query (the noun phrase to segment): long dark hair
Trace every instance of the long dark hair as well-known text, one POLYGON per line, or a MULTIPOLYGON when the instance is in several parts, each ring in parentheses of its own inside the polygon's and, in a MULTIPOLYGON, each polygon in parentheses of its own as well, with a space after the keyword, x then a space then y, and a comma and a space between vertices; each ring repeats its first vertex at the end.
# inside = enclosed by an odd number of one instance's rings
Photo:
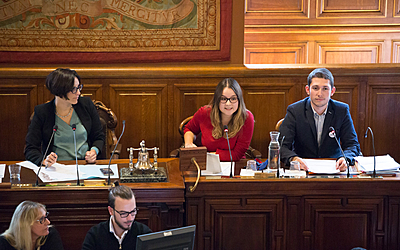
POLYGON ((238 107, 237 111, 233 114, 228 126, 229 133, 228 134, 230 138, 234 137, 240 130, 243 126, 247 117, 247 110, 244 101, 242 91, 240 86, 236 80, 232 78, 224 78, 217 86, 213 98, 210 103, 211 109, 210 117, 213 128, 212 135, 214 139, 220 139, 223 135, 223 126, 221 120, 221 112, 219 108, 220 101, 222 96, 223 90, 227 87, 233 90, 236 95, 238 99, 238 107))

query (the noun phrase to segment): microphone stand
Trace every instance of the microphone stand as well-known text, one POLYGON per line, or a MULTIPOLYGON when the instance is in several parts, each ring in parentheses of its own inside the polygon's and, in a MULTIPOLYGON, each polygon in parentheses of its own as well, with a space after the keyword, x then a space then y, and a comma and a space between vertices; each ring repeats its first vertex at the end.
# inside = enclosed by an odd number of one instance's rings
POLYGON ((77 156, 76 139, 75 130, 76 132, 76 124, 72 124, 72 128, 74 137, 75 155, 76 160, 77 174, 77 186, 80 186, 79 171, 78 161, 77 156))
POLYGON ((107 185, 111 185, 110 175, 111 169, 110 171, 110 166, 112 158, 116 150, 118 143, 119 145, 120 138, 121 140, 123 133, 124 135, 125 125, 125 120, 123 120, 123 126, 122 131, 113 150, 109 161, 108 168, 108 178, 107 185))
POLYGON ((224 130, 226 134, 228 146, 230 157, 231 161, 230 172, 230 178, 233 178, 232 170, 233 160, 232 158, 230 144, 228 134, 228 126, 226 125, 224 125, 224 130))
POLYGON ((58 128, 57 124, 56 126, 55 124, 53 127, 53 132, 50 139, 44 154, 42 160, 40 164, 39 169, 36 176, 36 181, 35 185, 36 187, 39 186, 38 181, 38 177, 42 166, 50 145, 54 135, 58 128))
MULTIPOLYGON (((338 145, 345 160, 347 169, 347 178, 351 177, 350 176, 349 163, 340 144, 337 138, 335 131, 333 127, 330 127, 329 129, 336 141, 338 145)), ((332 139, 332 136, 330 134, 329 135, 332 139)))
MULTIPOLYGON (((350 176, 350 172, 349 167, 350 169, 349 163, 346 157, 345 156, 345 155, 341 147, 339 147, 345 160, 347 168, 347 178, 351 177, 350 176)), ((338 140, 336 136, 336 133, 335 135, 335 139, 338 144, 339 144, 338 140)))
POLYGON ((374 157, 374 163, 373 178, 376 178, 376 155, 374 143, 374 137, 372 129, 369 127, 368 127, 365 133, 365 137, 366 139, 368 134, 368 130, 370 131, 372 138, 372 142, 374 157))

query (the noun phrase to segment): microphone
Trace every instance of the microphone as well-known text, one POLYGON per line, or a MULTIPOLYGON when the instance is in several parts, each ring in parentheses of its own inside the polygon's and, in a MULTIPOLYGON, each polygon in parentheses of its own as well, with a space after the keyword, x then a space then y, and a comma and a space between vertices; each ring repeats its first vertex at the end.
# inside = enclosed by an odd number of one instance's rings
POLYGON ((349 179, 350 175, 349 164, 343 150, 337 138, 335 131, 335 130, 332 126, 330 127, 329 128, 329 137, 334 138, 335 138, 336 141, 338 145, 345 160, 347 167, 347 176, 349 179))
MULTIPOLYGON (((36 176, 36 181, 35 186, 38 186, 38 177, 42 166, 50 145, 52 141, 54 135, 58 128, 58 126, 56 125, 53 126, 53 131, 50 139, 44 154, 42 160, 40 164, 39 169, 36 176)), ((46 166, 47 168, 47 165, 46 166)))
POLYGON ((367 138, 368 132, 369 131, 370 131, 372 138, 372 142, 374 157, 374 163, 373 178, 377 177, 376 176, 376 156, 374 142, 374 137, 372 129, 369 127, 368 127, 365 133, 365 138, 367 138))
POLYGON ((233 162, 232 158, 231 149, 229 141, 228 132, 228 126, 226 125, 224 125, 224 132, 226 133, 226 137, 228 145, 230 157, 231 162, 230 171, 230 178, 233 178, 232 169, 233 162))
POLYGON ((110 179, 110 175, 111 171, 110 166, 112 158, 115 152, 120 140, 121 139, 123 134, 124 134, 125 126, 125 120, 123 120, 123 126, 122 131, 113 150, 109 161, 108 168, 108 178, 107 185, 111 185, 110 179))
POLYGON ((77 155, 76 140, 76 124, 72 124, 72 128, 74 137, 74 141, 75 153, 76 162, 77 174, 77 186, 80 186, 79 172, 78 161, 77 155))

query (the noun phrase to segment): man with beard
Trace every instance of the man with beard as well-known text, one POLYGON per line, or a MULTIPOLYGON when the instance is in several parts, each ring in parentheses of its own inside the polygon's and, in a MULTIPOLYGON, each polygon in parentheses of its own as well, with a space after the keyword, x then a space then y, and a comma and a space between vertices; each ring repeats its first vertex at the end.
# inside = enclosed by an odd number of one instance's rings
POLYGON ((92 227, 88 232, 83 243, 82 250, 102 250, 125 249, 135 249, 137 236, 143 234, 151 233, 150 228, 143 224, 135 221, 135 217, 138 210, 136 206, 136 202, 135 197, 132 191, 129 187, 120 185, 117 181, 114 187, 110 188, 108 198, 108 210, 111 218, 108 221, 102 222, 92 227))

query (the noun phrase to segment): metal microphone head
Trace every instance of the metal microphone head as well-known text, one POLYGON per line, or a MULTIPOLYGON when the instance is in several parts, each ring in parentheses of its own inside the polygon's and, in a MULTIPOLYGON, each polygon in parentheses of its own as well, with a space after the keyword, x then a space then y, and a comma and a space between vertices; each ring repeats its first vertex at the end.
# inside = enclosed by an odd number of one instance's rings
POLYGON ((365 134, 365 138, 367 138, 368 134, 368 130, 371 128, 369 126, 366 130, 365 134))
POLYGON ((224 132, 228 132, 228 126, 226 125, 224 125, 224 132))
POLYGON ((56 125, 53 126, 53 131, 56 132, 58 128, 58 126, 56 125))
POLYGON ((334 138, 336 134, 335 135, 335 131, 333 127, 329 127, 329 137, 334 138))
POLYGON ((77 130, 76 129, 76 124, 72 124, 72 126, 71 126, 73 131, 77 130))

